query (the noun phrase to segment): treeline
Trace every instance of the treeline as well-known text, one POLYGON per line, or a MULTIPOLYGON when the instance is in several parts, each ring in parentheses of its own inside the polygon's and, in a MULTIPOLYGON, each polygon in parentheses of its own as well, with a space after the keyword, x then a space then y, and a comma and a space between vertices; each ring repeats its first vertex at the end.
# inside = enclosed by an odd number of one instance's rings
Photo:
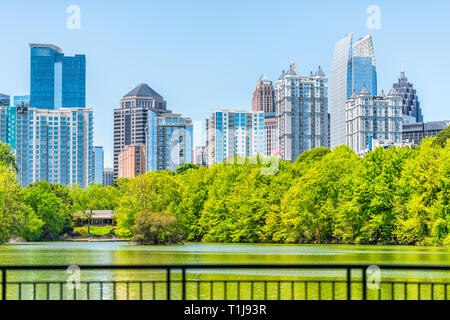
MULTIPOLYGON (((84 190, 40 183, 23 189, 18 186, 12 171, 3 165, 0 174, 1 219, 9 216, 11 227, 17 219, 23 219, 26 232, 36 238, 39 231, 50 236, 53 229, 45 214, 50 206, 34 199, 44 188, 52 208, 59 208, 61 219, 59 234, 70 224, 64 224, 65 212, 73 212, 74 208, 86 208, 78 198, 96 199, 95 209, 111 208, 120 214, 115 232, 118 236, 146 243, 160 243, 181 241, 228 242, 333 243, 428 245, 450 244, 450 144, 446 143, 450 133, 450 126, 435 138, 426 138, 418 148, 379 148, 361 158, 345 145, 334 149, 320 148, 303 153, 294 163, 279 161, 277 174, 266 175, 260 170, 270 165, 247 159, 243 163, 236 158, 234 164, 220 164, 207 168, 190 165, 181 166, 175 173, 168 171, 150 172, 132 179, 119 179, 113 187, 92 186, 84 190), (96 189, 96 197, 89 196, 96 189), (7 201, 16 203, 10 206, 7 201)), ((10 235, 20 232, 11 228, 10 235)), ((0 226, 3 233, 3 220, 0 226)))

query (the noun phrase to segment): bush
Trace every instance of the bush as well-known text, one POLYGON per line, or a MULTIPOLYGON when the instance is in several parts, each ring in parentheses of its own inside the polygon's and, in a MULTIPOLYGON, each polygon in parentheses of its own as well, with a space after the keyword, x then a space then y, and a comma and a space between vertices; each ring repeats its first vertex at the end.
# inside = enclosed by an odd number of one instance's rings
POLYGON ((172 213, 166 212, 153 212, 146 210, 136 214, 135 224, 132 228, 133 234, 132 240, 140 244, 168 244, 181 243, 183 239, 183 235, 182 231, 178 229, 176 217, 172 213))

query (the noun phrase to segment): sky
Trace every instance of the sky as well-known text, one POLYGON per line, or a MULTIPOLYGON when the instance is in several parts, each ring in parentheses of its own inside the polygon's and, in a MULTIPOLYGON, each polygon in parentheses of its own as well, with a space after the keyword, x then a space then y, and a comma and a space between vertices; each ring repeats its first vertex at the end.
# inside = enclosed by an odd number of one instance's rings
POLYGON ((159 1, 121 0, 95 1, 73 0, 69 1, 51 0, 2 0, 0 4, 0 92, 11 96, 29 94, 30 43, 48 43, 58 45, 66 55, 85 54, 87 67, 86 94, 87 106, 94 109, 94 144, 103 146, 105 151, 105 167, 112 167, 113 121, 113 108, 117 108, 122 97, 140 83, 146 83, 166 99, 168 109, 198 121, 204 121, 214 110, 222 108, 251 109, 252 92, 263 72, 275 83, 283 70, 287 70, 294 59, 297 71, 306 76, 320 66, 329 78, 335 43, 352 31, 356 39, 372 33, 376 55, 379 90, 388 91, 396 81, 403 65, 408 79, 415 85, 422 107, 425 121, 450 120, 449 92, 450 58, 450 2, 446 0, 417 1, 413 0, 380 1, 348 0, 339 1, 265 0, 169 0, 159 1), (79 20, 74 20, 73 11, 66 12, 72 4, 80 8, 79 20), (374 11, 367 12, 368 7, 376 5, 381 15, 374 17, 374 11), (70 27, 79 21, 79 28, 68 28, 68 19, 70 27), (373 21, 381 23, 374 26, 373 21))

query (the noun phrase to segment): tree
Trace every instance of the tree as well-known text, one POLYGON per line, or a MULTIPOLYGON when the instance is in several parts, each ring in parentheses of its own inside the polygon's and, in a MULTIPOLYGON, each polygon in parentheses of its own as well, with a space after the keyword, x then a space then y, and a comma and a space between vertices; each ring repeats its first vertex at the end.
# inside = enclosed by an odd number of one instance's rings
POLYGON ((440 132, 434 137, 433 144, 435 146, 445 147, 447 144, 448 139, 450 139, 450 126, 447 126, 445 129, 440 132))
POLYGON ((12 149, 10 145, 0 142, 0 163, 11 169, 15 172, 17 172, 18 171, 15 157, 12 151, 12 149))
POLYGON ((135 224, 132 228, 133 234, 132 240, 140 244, 173 244, 182 242, 184 236, 182 231, 177 228, 177 222, 174 214, 167 212, 152 212, 148 210, 144 210, 136 215, 136 220, 135 224))
POLYGON ((94 210, 114 210, 113 201, 113 194, 109 191, 113 189, 104 188, 98 184, 93 184, 86 188, 87 189, 82 189, 78 187, 73 187, 70 191, 71 198, 73 202, 73 209, 76 213, 75 216, 84 219, 88 220, 88 234, 90 234, 90 228, 94 210))

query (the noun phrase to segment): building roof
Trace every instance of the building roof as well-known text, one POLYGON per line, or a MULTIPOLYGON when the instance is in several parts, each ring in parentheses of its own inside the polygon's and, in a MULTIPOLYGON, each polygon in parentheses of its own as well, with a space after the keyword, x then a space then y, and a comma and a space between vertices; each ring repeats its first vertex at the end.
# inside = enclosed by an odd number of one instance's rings
MULTIPOLYGON (((92 219, 112 219, 118 213, 116 213, 112 210, 93 210, 92 213, 92 219)), ((82 214, 79 212, 77 213, 73 213, 73 215, 77 215, 78 216, 82 214)), ((86 209, 85 214, 90 214, 90 211, 86 209)))
POLYGON ((316 73, 315 72, 315 76, 324 77, 325 77, 325 75, 322 70, 320 66, 319 67, 316 73))
POLYGON ((58 52, 59 53, 63 53, 62 49, 55 45, 51 44, 41 44, 31 43, 33 44, 29 44, 30 48, 46 48, 54 50, 58 52))
POLYGON ((264 74, 260 77, 259 81, 266 82, 268 82, 272 81, 266 76, 268 75, 264 74))
POLYGON ((293 60, 292 63, 290 66, 290 68, 286 74, 286 75, 297 76, 298 76, 298 74, 295 68, 295 63, 293 60))
POLYGON ((136 87, 124 96, 125 97, 137 96, 140 97, 155 97, 163 99, 162 98, 162 96, 160 95, 145 83, 141 83, 136 87))
POLYGON ((399 94, 396 88, 392 88, 389 93, 389 95, 398 95, 399 94))
POLYGON ((362 95, 370 95, 370 93, 364 84, 359 94, 362 95))

